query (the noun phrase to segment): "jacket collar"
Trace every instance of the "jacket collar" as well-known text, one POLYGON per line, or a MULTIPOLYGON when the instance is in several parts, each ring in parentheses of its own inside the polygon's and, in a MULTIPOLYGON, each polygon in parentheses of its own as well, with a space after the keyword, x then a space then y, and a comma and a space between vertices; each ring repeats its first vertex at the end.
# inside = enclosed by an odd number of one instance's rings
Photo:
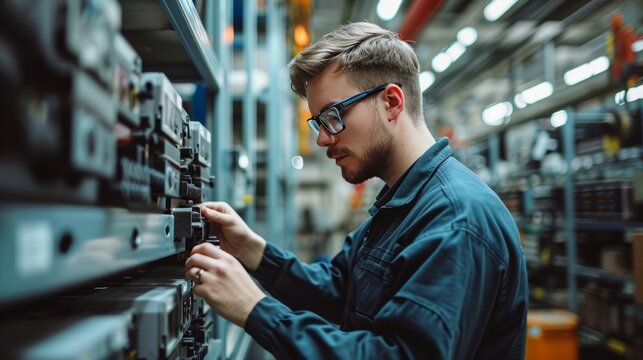
POLYGON ((453 151, 448 142, 448 138, 440 138, 422 155, 418 159, 390 189, 386 184, 380 191, 373 206, 369 209, 369 213, 372 217, 380 208, 391 208, 405 205, 412 201, 425 183, 429 181, 432 176, 442 163, 448 158, 453 155, 453 151))

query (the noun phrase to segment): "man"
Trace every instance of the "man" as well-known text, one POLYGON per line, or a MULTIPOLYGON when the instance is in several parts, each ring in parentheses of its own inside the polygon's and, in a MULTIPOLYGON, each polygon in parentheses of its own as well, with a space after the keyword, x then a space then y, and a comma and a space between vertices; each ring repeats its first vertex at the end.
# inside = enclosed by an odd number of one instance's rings
POLYGON ((187 277, 197 282, 194 293, 205 298, 220 315, 243 327, 262 346, 278 358, 318 359, 322 358, 357 359, 409 358, 414 359, 523 359, 528 291, 525 264, 516 227, 509 213, 495 194, 475 175, 455 159, 446 139, 434 140, 423 120, 418 61, 411 47, 394 34, 368 22, 341 26, 294 58, 289 67, 294 92, 307 98, 312 115, 308 125, 318 132, 317 143, 341 169, 342 175, 350 183, 358 183, 377 176, 386 183, 370 211, 371 217, 347 237, 342 249, 329 264, 304 264, 254 233, 226 203, 205 203, 201 208, 204 216, 221 227, 221 249, 206 244, 195 247, 192 256, 186 263, 187 277), (268 297, 256 286, 246 269, 272 295, 268 297))

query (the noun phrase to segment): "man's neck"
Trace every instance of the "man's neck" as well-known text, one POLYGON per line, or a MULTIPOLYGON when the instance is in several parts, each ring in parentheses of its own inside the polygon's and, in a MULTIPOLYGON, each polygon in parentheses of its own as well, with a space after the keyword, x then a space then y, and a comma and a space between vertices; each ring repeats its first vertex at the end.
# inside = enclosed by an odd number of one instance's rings
POLYGON ((412 125, 404 130, 397 139, 394 139, 391 150, 392 152, 390 159, 389 166, 381 177, 384 182, 391 188, 400 178, 435 142, 435 140, 425 125, 415 126, 412 125))

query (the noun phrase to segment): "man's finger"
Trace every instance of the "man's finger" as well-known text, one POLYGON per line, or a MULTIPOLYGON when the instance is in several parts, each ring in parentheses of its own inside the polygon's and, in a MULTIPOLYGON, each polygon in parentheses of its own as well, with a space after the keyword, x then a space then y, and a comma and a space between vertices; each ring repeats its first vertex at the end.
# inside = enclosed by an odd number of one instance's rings
POLYGON ((185 264, 185 268, 187 269, 191 268, 196 267, 204 269, 210 269, 214 267, 216 263, 216 259, 200 253, 196 253, 189 257, 185 264))
POLYGON ((186 272, 186 279, 191 280, 197 284, 201 284, 203 279, 204 274, 208 273, 207 272, 207 271, 201 268, 195 267, 190 267, 186 272))
POLYGON ((207 243, 202 243, 194 247, 193 248, 191 254, 201 254, 209 257, 215 259, 219 259, 224 257, 229 256, 226 252, 214 245, 206 242, 207 243))
POLYGON ((234 219, 232 215, 223 213, 215 209, 212 209, 208 207, 202 206, 201 211, 202 215, 206 217, 209 220, 216 223, 224 225, 229 225, 233 223, 234 219))
POLYGON ((225 212, 228 208, 226 203, 224 202, 216 202, 210 201, 212 202, 206 202, 196 205, 199 207, 203 209, 203 208, 207 208, 219 211, 220 212, 225 212))

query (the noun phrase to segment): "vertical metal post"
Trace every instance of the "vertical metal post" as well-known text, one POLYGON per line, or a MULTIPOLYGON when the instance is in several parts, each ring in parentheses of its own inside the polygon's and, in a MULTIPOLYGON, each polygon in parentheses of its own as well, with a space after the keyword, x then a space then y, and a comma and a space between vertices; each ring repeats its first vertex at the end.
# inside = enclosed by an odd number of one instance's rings
POLYGON ((572 161, 574 157, 575 149, 574 133, 575 119, 574 109, 571 107, 567 107, 567 122, 562 126, 563 144, 563 150, 564 156, 567 166, 564 185, 564 229, 566 241, 566 256, 568 300, 568 309, 573 312, 577 312, 578 302, 577 286, 576 279, 576 262, 577 262, 576 249, 575 218, 574 211, 575 206, 574 201, 574 189, 572 165, 572 161))
POLYGON ((243 17, 244 21, 243 41, 244 57, 246 76, 246 90, 243 99, 243 145, 247 153, 249 159, 248 172, 250 176, 248 187, 248 192, 252 197, 252 202, 246 205, 245 222, 252 228, 254 228, 255 219, 256 187, 256 144, 257 132, 256 128, 257 116, 256 112, 257 104, 256 90, 253 86, 253 79, 252 77, 255 66, 255 60, 257 45, 257 9, 256 0, 244 0, 244 13, 243 17))
POLYGON ((297 109, 293 108, 292 93, 289 85, 290 81, 285 65, 289 62, 287 47, 285 42, 287 25, 285 7, 279 8, 279 38, 281 39, 279 56, 280 58, 280 69, 279 73, 281 77, 279 84, 280 103, 284 109, 288 109, 292 111, 282 112, 281 119, 283 126, 286 130, 284 136, 286 136, 285 147, 283 155, 285 185, 283 194, 284 200, 283 235, 284 233, 285 249, 294 250, 295 236, 296 232, 298 215, 296 211, 294 192, 296 188, 296 183, 295 170, 292 164, 292 158, 296 155, 297 143, 297 109))
MULTIPOLYGON (((232 8, 229 4, 229 0, 205 2, 205 28, 214 45, 214 50, 224 70, 222 82, 217 92, 207 92, 211 97, 207 107, 207 123, 212 135, 211 153, 212 157, 212 169, 215 176, 215 185, 214 192, 215 200, 230 201, 228 188, 230 181, 230 143, 232 137, 231 126, 231 96, 228 90, 228 68, 230 70, 231 44, 226 44, 224 40, 226 28, 231 23, 232 13, 232 8)), ((227 321, 213 312, 213 318, 215 329, 215 337, 222 339, 221 348, 221 355, 225 358, 226 350, 227 321)))
POLYGON ((269 75, 270 83, 267 107, 266 131, 268 144, 267 155, 267 176, 266 180, 267 188, 267 215, 269 240, 281 246, 283 245, 282 226, 282 218, 281 194, 279 184, 282 165, 280 156, 281 152, 281 142, 282 124, 280 120, 281 107, 279 101, 279 88, 281 65, 279 58, 276 54, 279 50, 283 39, 279 38, 279 26, 280 18, 276 0, 267 0, 267 25, 268 49, 271 54, 269 58, 269 75))
POLYGON ((214 44, 215 50, 224 70, 221 90, 217 92, 213 100, 215 104, 214 111, 215 117, 213 121, 212 136, 213 171, 216 178, 214 191, 215 199, 229 202, 231 198, 230 176, 231 172, 230 163, 230 155, 232 134, 231 127, 231 96, 229 91, 228 69, 230 69, 231 59, 231 44, 225 42, 226 29, 231 22, 232 14, 232 8, 227 0, 212 2, 206 2, 206 6, 212 7, 206 14, 206 29, 214 44))

